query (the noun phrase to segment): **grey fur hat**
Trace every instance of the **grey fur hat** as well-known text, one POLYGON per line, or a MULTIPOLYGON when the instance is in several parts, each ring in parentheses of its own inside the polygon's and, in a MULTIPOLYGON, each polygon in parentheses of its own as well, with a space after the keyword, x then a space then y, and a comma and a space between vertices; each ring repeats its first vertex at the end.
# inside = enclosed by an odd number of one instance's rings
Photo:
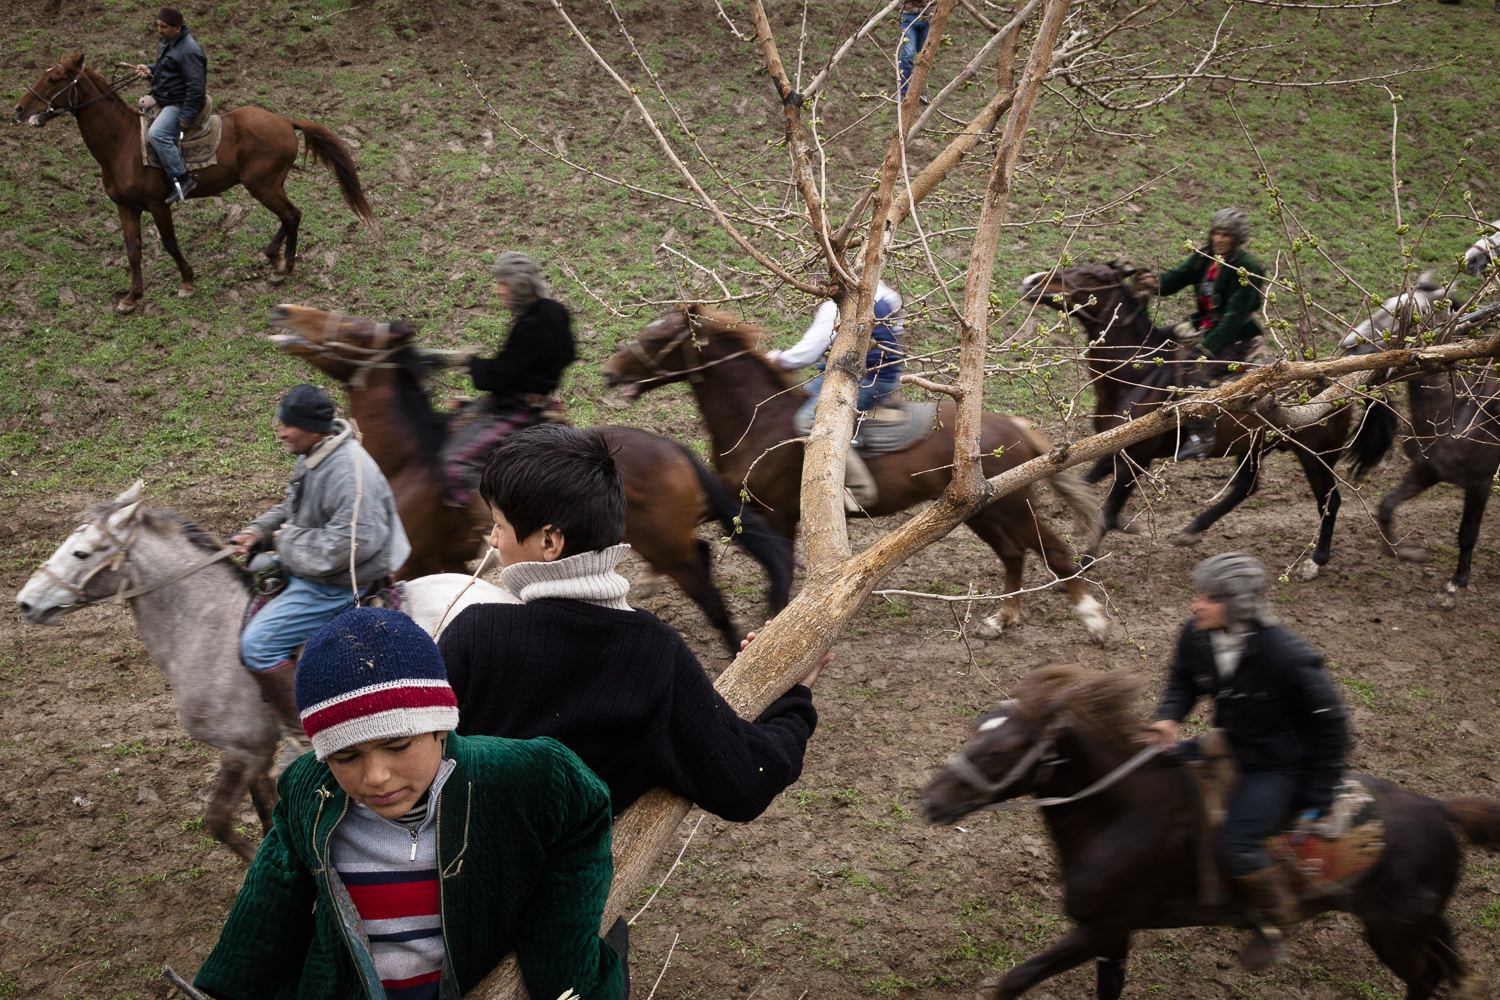
POLYGON ((495 279, 509 286, 524 303, 537 299, 551 297, 550 287, 541 275, 535 262, 525 254, 515 251, 505 251, 498 256, 492 267, 495 279))
POLYGON ((1267 572, 1263 563, 1254 556, 1238 552, 1226 552, 1204 559, 1194 569, 1191 576, 1192 584, 1198 592, 1225 604, 1227 616, 1232 624, 1252 624, 1267 625, 1274 621, 1266 598, 1267 572))
POLYGON ((1230 234, 1234 239, 1236 249, 1244 247, 1250 238, 1249 220, 1247 213, 1238 208, 1230 207, 1216 211, 1210 221, 1209 230, 1210 244, 1213 231, 1220 231, 1230 234))

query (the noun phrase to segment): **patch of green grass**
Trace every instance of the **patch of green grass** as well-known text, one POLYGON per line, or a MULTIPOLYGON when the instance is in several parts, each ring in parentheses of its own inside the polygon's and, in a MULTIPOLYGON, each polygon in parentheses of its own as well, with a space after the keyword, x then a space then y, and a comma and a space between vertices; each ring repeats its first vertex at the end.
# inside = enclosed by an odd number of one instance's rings
POLYGON ((1368 707, 1373 707, 1379 699, 1379 693, 1377 687, 1372 682, 1349 678, 1340 678, 1340 683, 1345 686, 1360 703, 1368 707))

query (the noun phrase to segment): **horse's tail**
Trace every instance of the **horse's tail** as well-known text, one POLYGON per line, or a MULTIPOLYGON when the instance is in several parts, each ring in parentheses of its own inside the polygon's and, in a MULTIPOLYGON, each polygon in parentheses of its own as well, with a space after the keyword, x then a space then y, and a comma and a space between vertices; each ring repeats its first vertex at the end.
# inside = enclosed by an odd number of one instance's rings
POLYGON ((1500 801, 1478 798, 1459 798, 1441 802, 1447 819, 1461 828, 1470 842, 1478 846, 1500 849, 1500 801))
POLYGON ((311 121, 291 119, 292 126, 304 134, 306 155, 316 161, 322 162, 331 169, 335 176, 346 204, 368 225, 378 234, 379 224, 364 194, 352 156, 341 140, 332 131, 311 121))
MULTIPOLYGON (((1075 529, 1085 540, 1084 548, 1090 551, 1097 540, 1095 535, 1099 527, 1099 501, 1095 492, 1081 477, 1065 470, 1048 477, 1048 481, 1063 499, 1073 514, 1075 529)), ((1023 437, 1039 457, 1053 452, 1053 444, 1028 421, 1021 418, 1014 418, 1021 428, 1023 437)))
POLYGON ((1387 454, 1395 440, 1398 420, 1395 410, 1383 399, 1374 399, 1366 407, 1354 436, 1345 449, 1345 458, 1354 478, 1359 479, 1373 469, 1387 454))
POLYGON ((688 448, 677 445, 693 465, 713 516, 722 527, 726 535, 739 541, 764 569, 768 579, 766 595, 769 615, 774 615, 788 604, 795 560, 791 543, 772 529, 766 519, 757 512, 746 507, 730 494, 722 483, 688 448))

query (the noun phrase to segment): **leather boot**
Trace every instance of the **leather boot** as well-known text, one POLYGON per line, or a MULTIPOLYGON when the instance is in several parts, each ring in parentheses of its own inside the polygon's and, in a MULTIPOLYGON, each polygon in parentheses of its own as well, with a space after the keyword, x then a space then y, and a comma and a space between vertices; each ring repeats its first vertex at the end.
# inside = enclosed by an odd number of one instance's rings
POLYGON ((1257 927, 1257 934, 1247 943, 1240 956, 1241 963, 1248 971, 1259 971, 1271 964, 1287 963, 1286 937, 1299 920, 1297 902, 1286 881, 1285 874, 1279 866, 1272 864, 1250 875, 1238 877, 1235 882, 1244 893, 1248 914, 1257 927))
POLYGON ((878 497, 878 490, 874 479, 862 457, 851 447, 846 458, 845 481, 845 507, 847 512, 856 513, 874 504, 878 497))
POLYGON ((250 670, 260 688, 262 699, 269 704, 280 725, 284 737, 306 743, 306 738, 296 706, 294 693, 296 661, 291 657, 266 670, 250 670))

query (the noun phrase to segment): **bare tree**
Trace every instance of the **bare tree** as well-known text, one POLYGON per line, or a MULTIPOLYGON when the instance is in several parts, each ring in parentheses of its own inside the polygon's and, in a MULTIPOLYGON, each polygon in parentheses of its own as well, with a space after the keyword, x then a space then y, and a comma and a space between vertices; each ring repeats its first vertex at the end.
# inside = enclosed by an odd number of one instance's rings
MULTIPOLYGON (((1204 39, 1180 52, 1176 66, 1132 43, 1177 14, 1157 0, 1074 8, 1069 0, 1019 0, 1012 10, 961 0, 933 0, 927 12, 931 27, 904 100, 898 100, 890 1, 852 25, 847 37, 818 48, 793 19, 788 47, 761 0, 748 0, 748 25, 715 8, 736 38, 753 40, 774 90, 781 132, 770 142, 784 151, 790 175, 779 200, 765 200, 745 176, 771 177, 779 166, 761 159, 729 169, 711 155, 612 7, 615 56, 558 0, 552 2, 562 22, 618 88, 630 127, 644 126, 682 179, 681 191, 659 192, 574 161, 593 177, 703 213, 762 274, 797 291, 838 301, 840 316, 803 464, 802 511, 808 580, 798 597, 720 677, 718 688, 738 711, 752 717, 809 671, 865 599, 895 570, 995 498, 1174 427, 1182 417, 1215 409, 1257 413, 1282 426, 1314 418, 1360 392, 1370 370, 1500 355, 1500 336, 1435 345, 1420 341, 1364 357, 1316 359, 1313 312, 1297 262, 1271 279, 1288 308, 1270 323, 1279 359, 1240 379, 1101 434, 1082 437, 990 480, 981 471, 979 442, 985 378, 999 366, 991 334, 1007 349, 1046 340, 1024 316, 996 309, 990 285, 1039 98, 1051 88, 1082 127, 1104 132, 1129 127, 1130 115, 1172 99, 1188 85, 1210 81, 1297 89, 1354 79, 1294 79, 1256 69, 1265 53, 1232 30, 1237 6, 1230 3, 1204 39), (909 380, 955 399, 958 412, 951 484, 939 500, 859 553, 851 553, 843 504, 844 467, 878 282, 893 252, 914 260, 958 332, 957 343, 909 380), (832 128, 820 112, 829 85, 852 53, 872 47, 886 75, 871 83, 873 110, 832 128), (882 159, 870 173, 837 160, 844 129, 888 127, 882 159), (964 38, 968 49, 943 59, 960 66, 941 87, 929 88, 942 38, 964 38), (967 244, 962 268, 933 249, 939 237, 945 245, 967 244), (952 190, 952 201, 930 222, 926 208, 952 190), (964 112, 957 99, 988 79, 964 112), (813 50, 823 53, 816 69, 807 68, 813 50)), ((635 895, 689 807, 660 789, 639 801, 615 825, 616 875, 606 923, 635 895)), ((718 302, 733 299, 721 275, 730 265, 697 261, 687 249, 671 250, 718 302)), ((1076 232, 1098 223, 1129 194, 1057 220, 1076 232)), ((497 971, 476 996, 507 997, 520 986, 513 966, 497 971)), ((490 109, 540 155, 567 157, 490 109)), ((1290 212, 1280 216, 1288 246, 1304 238, 1290 212)), ((1336 5, 1354 17, 1376 4, 1336 5)))

